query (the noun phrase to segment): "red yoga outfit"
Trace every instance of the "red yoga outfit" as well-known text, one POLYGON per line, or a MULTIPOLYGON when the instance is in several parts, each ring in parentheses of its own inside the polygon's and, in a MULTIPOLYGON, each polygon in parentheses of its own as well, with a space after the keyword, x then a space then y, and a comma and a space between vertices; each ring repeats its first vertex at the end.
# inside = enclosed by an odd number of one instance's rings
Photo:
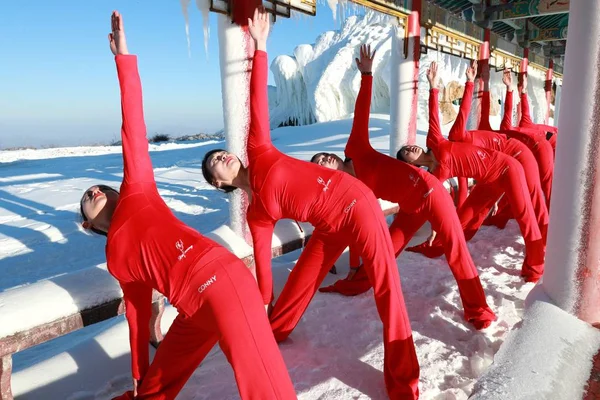
POLYGON ((530 110, 527 93, 525 92, 521 92, 521 119, 519 123, 519 127, 524 128, 532 128, 541 130, 545 134, 552 134, 548 140, 551 145, 553 149, 554 155, 556 150, 556 142, 558 131, 557 127, 544 124, 538 124, 534 123, 531 117, 530 110))
MULTIPOLYGON (((372 76, 363 75, 360 90, 356 101, 353 127, 345 151, 345 156, 351 159, 356 176, 372 190, 376 197, 399 204, 400 209, 389 229, 396 257, 398 256, 419 228, 428 220, 437 232, 451 270, 457 282, 464 309, 465 319, 480 329, 488 326, 497 318, 486 302, 485 295, 475 266, 468 250, 452 200, 440 181, 424 170, 413 166, 380 153, 373 148, 369 141, 369 117, 372 89, 372 76)), ((326 291, 335 291, 347 295, 355 295, 365 292, 371 287, 362 267, 352 280, 340 280, 326 291)))
MULTIPOLYGON (((473 82, 466 82, 465 91, 457 119, 449 133, 448 140, 456 142, 469 143, 479 147, 497 151, 512 157, 520 163, 524 171, 528 190, 538 225, 542 234, 543 242, 545 245, 548 222, 548 213, 540 183, 538 167, 535 158, 526 145, 515 139, 509 139, 505 135, 491 131, 479 130, 469 131, 465 130, 474 88, 473 82)), ((471 239, 483 223, 491 207, 482 207, 475 213, 463 204, 457 211, 460 220, 467 240, 471 239), (470 220, 465 219, 467 214, 474 217, 470 220)), ((467 200, 471 204, 491 203, 487 198, 490 191, 489 184, 478 183, 467 200)), ((408 250, 421 253, 429 257, 437 257, 442 254, 442 243, 437 239, 430 245, 425 242, 408 250)), ((508 213, 499 209, 499 213, 507 220, 511 218, 510 206, 505 195, 501 204, 505 204, 508 208, 508 213)))
MULTIPOLYGON (((550 205, 552 184, 554 168, 554 155, 552 146, 546 139, 545 133, 539 129, 515 127, 512 126, 513 91, 507 91, 504 106, 504 113, 500 128, 497 132, 504 133, 510 138, 514 138, 524 143, 532 152, 537 161, 542 189, 546 199, 546 205, 549 210, 550 205)), ((491 129, 489 126, 489 108, 490 103, 489 92, 484 92, 482 100, 482 116, 479 128, 485 130, 491 129)))
POLYGON ((437 164, 431 172, 442 182, 452 176, 465 177, 473 177, 479 183, 487 184, 487 191, 481 195, 472 196, 478 189, 474 189, 461 209, 465 221, 469 221, 482 209, 491 206, 500 196, 504 192, 510 202, 515 218, 519 224, 525 242, 526 254, 521 274, 527 280, 537 280, 543 272, 544 248, 541 234, 530 197, 527 188, 526 178, 522 167, 514 158, 496 151, 465 143, 457 143, 446 140, 442 135, 439 122, 438 101, 438 90, 433 88, 430 92, 430 123, 427 138, 427 146, 434 154, 437 164))
MULTIPOLYGON (((384 361, 384 376, 389 397, 395 399, 414 399, 418 397, 419 367, 403 297, 392 244, 383 214, 375 196, 364 184, 348 174, 287 156, 276 149, 271 142, 270 135, 267 89, 268 68, 266 52, 256 51, 253 63, 250 92, 250 127, 248 141, 249 172, 252 198, 247 217, 253 240, 257 277, 264 304, 268 304, 272 298, 271 243, 274 225, 279 220, 285 218, 311 223, 316 229, 291 273, 271 313, 270 320, 277 341, 285 340, 295 327, 330 268, 348 245, 355 246, 363 258, 367 275, 374 288, 375 301, 383 325, 385 354, 384 361)), ((357 318, 357 329, 361 322, 357 318)))
MULTIPOLYGON (((130 333, 133 378, 141 381, 136 399, 174 399, 185 383, 213 346, 218 343, 233 367, 241 399, 271 398, 284 400, 297 398, 282 357, 272 334, 256 284, 247 267, 225 248, 200 234, 177 219, 159 195, 148 150, 143 112, 141 83, 137 68, 137 58, 133 55, 117 55, 116 61, 121 93, 124 176, 118 202, 109 229, 106 250, 108 270, 119 282, 122 287, 130 333), (156 353, 153 361, 149 366, 149 328, 153 288, 166 296, 179 313, 156 353)), ((118 398, 132 398, 132 392, 128 392, 118 398)))

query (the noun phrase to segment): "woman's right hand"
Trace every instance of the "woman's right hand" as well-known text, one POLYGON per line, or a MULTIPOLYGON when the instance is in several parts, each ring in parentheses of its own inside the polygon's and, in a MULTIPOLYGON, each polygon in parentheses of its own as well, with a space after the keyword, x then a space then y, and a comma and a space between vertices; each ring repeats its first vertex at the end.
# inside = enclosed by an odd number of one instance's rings
POLYGON ((438 87, 439 83, 438 66, 437 64, 434 60, 430 65, 429 69, 427 71, 427 78, 429 82, 431 90, 432 89, 434 89, 438 87))
POLYGON ((255 10, 253 19, 248 19, 248 23, 249 31, 252 37, 257 43, 257 50, 266 50, 261 47, 266 47, 266 43, 269 31, 270 21, 270 17, 263 6, 258 6, 255 10))
POLYGON ((108 36, 110 48, 114 55, 125 55, 129 54, 127 47, 124 29, 124 26, 122 17, 118 11, 113 11, 111 18, 111 28, 112 32, 108 36))

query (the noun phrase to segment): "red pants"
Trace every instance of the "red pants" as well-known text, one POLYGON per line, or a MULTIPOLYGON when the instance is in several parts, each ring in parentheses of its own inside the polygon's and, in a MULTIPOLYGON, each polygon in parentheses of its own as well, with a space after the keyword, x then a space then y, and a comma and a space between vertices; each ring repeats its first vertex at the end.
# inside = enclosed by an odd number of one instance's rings
MULTIPOLYGON (((524 171, 528 189, 538 225, 542 234, 543 243, 546 243, 549 218, 543 191, 541 185, 538 165, 534 155, 528 147, 523 143, 515 139, 508 139, 504 153, 513 157, 520 163, 524 171)), ((512 218, 512 214, 509 201, 506 195, 501 200, 499 207, 498 212, 494 218, 495 225, 500 226, 506 225, 507 221, 512 218)))
POLYGON ((543 138, 528 138, 521 135, 514 136, 514 138, 524 143, 532 152, 537 162, 540 176, 540 183, 546 199, 546 205, 549 211, 550 207, 551 192, 554 167, 554 153, 551 144, 543 138))
MULTIPOLYGON (((280 352, 269 325, 262 300, 254 279, 246 266, 236 257, 225 249, 217 249, 223 253, 202 267, 192 276, 189 291, 179 304, 189 317, 179 313, 158 349, 152 362, 138 389, 136 400, 151 399, 174 399, 194 371, 217 342, 233 368, 241 399, 296 399, 296 394, 280 352)), ((128 398, 126 394, 119 398, 128 398)))
MULTIPOLYGON (((503 157, 506 170, 496 181, 478 183, 472 191, 463 205, 457 212, 465 233, 466 240, 471 239, 481 225, 492 206, 504 192, 511 206, 512 212, 520 227, 525 242, 526 254, 521 274, 527 281, 537 281, 543 273, 544 251, 543 239, 528 190, 524 171, 519 162, 511 157, 503 157)), ((431 247, 426 243, 406 250, 422 253, 429 257, 436 257, 441 255, 441 243, 436 239, 431 247)))
MULTIPOLYGON (((428 220, 440 238, 449 266, 456 280, 463 305, 465 319, 474 324, 478 330, 488 326, 497 318, 486 302, 485 295, 477 271, 467 247, 463 232, 452 199, 440 183, 424 200, 421 207, 413 213, 400 210, 389 229, 396 257, 398 256, 421 226, 428 220)), ((364 269, 360 269, 351 280, 338 280, 330 290, 325 291, 338 292, 345 295, 356 295, 365 292, 371 288, 364 269)))
MULTIPOLYGON (((348 245, 355 246, 363 258, 367 276, 374 288, 374 296, 378 312, 383 323, 384 341, 384 374, 387 391, 390 399, 418 399, 418 389, 419 367, 413 342, 409 319, 407 315, 392 245, 385 220, 379 204, 371 191, 364 185, 358 184, 351 187, 344 198, 348 200, 347 206, 341 207, 339 224, 327 231, 316 229, 292 271, 274 307, 270 317, 272 328, 277 341, 284 341, 296 326, 321 283, 333 264, 348 245)), ((361 329, 359 315, 355 329, 361 329)))

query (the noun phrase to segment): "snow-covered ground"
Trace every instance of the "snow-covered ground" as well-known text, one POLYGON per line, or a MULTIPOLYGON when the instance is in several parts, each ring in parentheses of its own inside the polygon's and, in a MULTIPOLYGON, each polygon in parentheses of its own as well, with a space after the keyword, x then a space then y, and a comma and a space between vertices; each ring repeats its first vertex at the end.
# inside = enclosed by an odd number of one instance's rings
MULTIPOLYGON (((78 202, 83 190, 94 183, 118 184, 121 174, 121 156, 117 148, 70 148, 37 152, 0 152, 0 288, 7 289, 104 263, 104 238, 85 234, 78 227, 78 202)), ((484 227, 469 244, 490 303, 500 319, 484 332, 477 332, 464 323, 455 283, 444 259, 431 260, 414 253, 403 253, 398 262, 421 368, 421 388, 424 399, 466 398, 476 379, 489 364, 510 328, 520 320, 525 297, 533 285, 523 283, 518 275, 523 255, 523 243, 516 224, 511 222, 504 231, 484 227)), ((385 394, 383 382, 381 328, 371 293, 352 298, 318 293, 303 319, 288 341, 280 346, 300 399, 331 398, 384 399, 385 394)), ((13 392, 21 399, 106 399, 129 386, 129 354, 126 324, 121 316, 14 355, 13 392)), ((151 146, 151 154, 161 194, 179 218, 203 233, 212 230, 227 222, 227 199, 202 181, 200 162, 205 152, 224 143, 151 146)), ((305 160, 318 150, 342 151, 351 125, 351 118, 303 127, 288 127, 275 130, 272 135, 274 143, 285 152, 305 160)), ((222 399, 237 398, 233 375, 222 353, 216 348, 187 384, 180 399, 222 399)), ((387 151, 389 116, 375 115, 371 122, 372 144, 381 151, 387 151)), ((279 291, 300 252, 295 252, 275 260, 273 264, 276 287, 279 291)), ((346 256, 338 263, 339 275, 346 275, 346 256)), ((166 330, 175 311, 169 309, 163 325, 166 330)), ((428 233, 426 226, 413 241, 421 241, 428 233)), ((329 275, 324 283, 332 283, 339 276, 329 275)), ((422 132, 418 141, 425 141, 422 132)))

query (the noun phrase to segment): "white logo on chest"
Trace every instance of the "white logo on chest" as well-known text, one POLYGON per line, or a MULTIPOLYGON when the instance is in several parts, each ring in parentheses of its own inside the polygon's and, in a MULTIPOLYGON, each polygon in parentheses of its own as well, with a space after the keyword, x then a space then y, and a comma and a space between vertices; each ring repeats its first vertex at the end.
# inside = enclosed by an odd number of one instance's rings
POLYGON ((209 279, 198 288, 198 292, 201 293, 206 290, 209 286, 216 282, 216 275, 215 275, 209 279))
POLYGON ((181 253, 178 257, 178 260, 182 260, 186 255, 186 253, 193 249, 193 245, 189 246, 188 248, 184 250, 184 244, 182 240, 178 240, 175 245, 176 247, 181 253))
POLYGON ((481 160, 485 160, 487 155, 482 151, 481 150, 477 150, 477 154, 480 158, 481 160))
POLYGON ((420 180, 420 177, 419 177, 412 173, 409 174, 409 179, 413 182, 413 186, 415 186, 415 188, 420 180))
POLYGON ((323 191, 324 192, 328 191, 329 185, 331 183, 331 179, 329 179, 326 183, 323 178, 319 177, 318 177, 317 181, 319 184, 324 186, 323 191))

